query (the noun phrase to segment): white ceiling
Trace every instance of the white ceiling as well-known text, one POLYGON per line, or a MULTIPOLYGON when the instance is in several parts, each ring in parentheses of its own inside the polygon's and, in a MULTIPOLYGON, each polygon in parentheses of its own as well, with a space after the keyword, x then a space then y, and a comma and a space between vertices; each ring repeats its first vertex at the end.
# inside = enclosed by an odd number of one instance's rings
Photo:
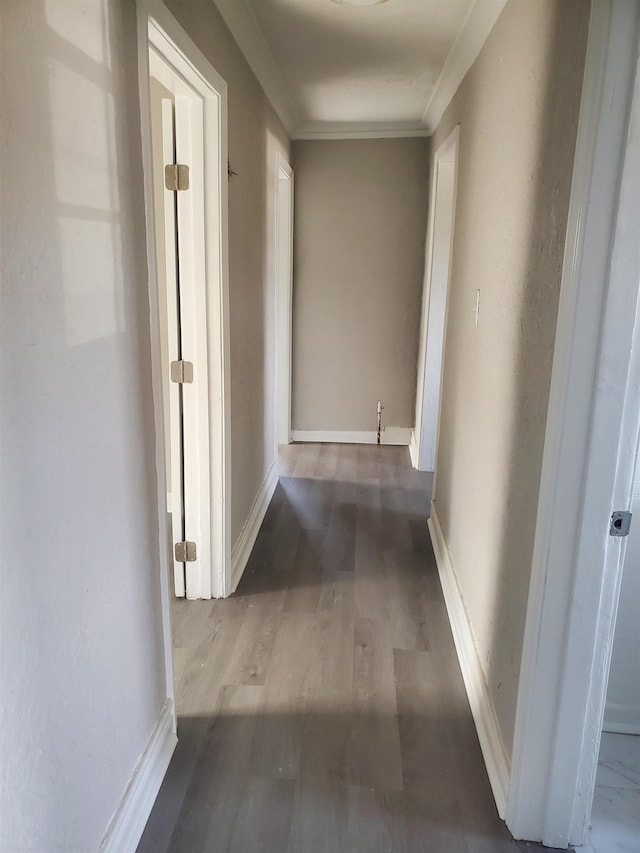
POLYGON ((469 67, 475 60, 506 0, 388 0, 380 5, 360 8, 328 0, 214 0, 292 138, 328 138, 378 135, 427 135, 432 131, 469 67))

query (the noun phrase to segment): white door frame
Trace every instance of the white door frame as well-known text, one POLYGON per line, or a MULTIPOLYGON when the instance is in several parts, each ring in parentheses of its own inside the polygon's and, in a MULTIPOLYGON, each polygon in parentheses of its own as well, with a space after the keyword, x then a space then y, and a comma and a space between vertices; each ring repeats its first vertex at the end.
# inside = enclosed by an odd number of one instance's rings
MULTIPOLYGON (((180 386, 170 381, 170 364, 179 358, 179 314, 177 276, 178 271, 176 245, 176 208, 174 194, 166 188, 163 174, 154 174, 154 192, 162 187, 161 214, 164 220, 164 234, 160 227, 155 234, 161 234, 165 249, 164 256, 164 289, 160 285, 159 279, 158 297, 161 315, 160 330, 161 337, 166 341, 166 349, 162 354, 163 391, 167 394, 165 401, 165 437, 170 445, 167 461, 167 512, 171 517, 168 544, 168 563, 173 561, 174 589, 176 597, 185 597, 187 593, 186 572, 185 564, 176 562, 173 550, 178 519, 182 520, 183 506, 183 482, 182 469, 183 447, 180 386)), ((158 164, 154 150, 154 168, 161 172, 162 164, 175 163, 175 99, 162 98, 160 116, 162 142, 161 151, 162 161, 158 164)), ((157 198, 154 203, 156 216, 160 215, 157 198)))
POLYGON ((610 512, 629 508, 640 405, 640 363, 638 327, 638 284, 640 277, 637 230, 640 217, 638 161, 627 163, 624 182, 620 191, 632 87, 636 70, 640 6, 633 0, 593 0, 570 205, 528 605, 521 670, 506 821, 514 836, 558 847, 585 842, 593 795, 625 541, 608 536, 610 512))
POLYGON ((137 0, 139 80, 149 282, 152 372, 156 437, 156 458, 158 477, 158 515, 160 536, 161 578, 165 616, 165 647, 170 644, 167 540, 169 535, 166 516, 165 447, 162 380, 153 196, 153 174, 149 85, 151 52, 161 58, 164 69, 162 83, 171 91, 189 97, 194 105, 191 123, 191 150, 197 160, 200 156, 202 180, 190 183, 194 190, 186 215, 195 217, 192 239, 180 264, 203 285, 196 290, 194 313, 204 318, 204 333, 196 342, 194 377, 199 363, 205 365, 207 383, 199 386, 198 426, 194 439, 198 444, 202 470, 192 472, 200 508, 199 534, 206 547, 199 549, 197 579, 187 596, 195 598, 223 597, 231 592, 230 495, 230 423, 229 324, 227 162, 227 91, 226 84, 160 0, 137 0))
POLYGON ((458 124, 439 147, 434 156, 427 233, 425 269, 416 393, 415 427, 410 446, 412 461, 415 468, 425 471, 434 471, 437 453, 438 431, 440 415, 441 388, 444 362, 444 349, 449 299, 449 288, 451 273, 457 188, 458 156, 460 126, 458 124), (449 221, 443 222, 440 216, 444 194, 452 191, 452 207, 449 221), (445 244, 448 255, 443 276, 440 270, 435 270, 440 241, 445 244), (437 403, 430 419, 426 422, 424 410, 426 399, 433 400, 434 394, 437 399, 437 403), (434 285, 438 285, 438 294, 434 290, 434 285), (442 297, 434 303, 434 296, 442 297))
POLYGON ((277 172, 275 202, 275 272, 276 292, 275 349, 276 417, 275 432, 276 454, 278 445, 291 443, 292 303, 293 261, 293 202, 294 180, 292 167, 278 151, 277 156, 277 172))

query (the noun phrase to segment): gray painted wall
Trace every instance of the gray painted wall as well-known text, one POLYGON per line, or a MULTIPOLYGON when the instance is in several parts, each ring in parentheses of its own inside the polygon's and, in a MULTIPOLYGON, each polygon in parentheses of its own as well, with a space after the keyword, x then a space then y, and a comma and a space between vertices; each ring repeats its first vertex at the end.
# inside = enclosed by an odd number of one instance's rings
POLYGON ((511 750, 536 516, 566 226, 590 6, 583 0, 540 0, 534 3, 510 1, 443 117, 433 139, 434 152, 456 124, 460 124, 458 187, 436 480, 435 505, 470 621, 507 753, 511 750), (475 327, 475 290, 481 289, 479 324, 475 327))
POLYGON ((0 480, 2 484, 1 610, 0 847, 4 851, 95 851, 157 721, 166 696, 159 584, 154 431, 138 90, 135 4, 128 2, 13 2, 2 3, 1 79, 3 83, 1 135, 2 272, 1 351, 2 375, 0 480))
MULTIPOLYGON (((2 381, 0 480, 2 484, 1 612, 0 849, 60 852, 95 850, 156 723, 166 695, 158 569, 157 496, 139 109, 135 4, 128 0, 10 1, 2 3, 1 81, 2 325, 1 329, 2 381)), ((168 5, 229 86, 229 152, 236 176, 229 185, 233 458, 232 533, 235 540, 274 456, 274 248, 273 217, 277 150, 288 156, 288 137, 210 0, 172 1, 168 5)))
POLYGON ((298 430, 376 430, 376 400, 384 401, 383 421, 387 426, 412 427, 414 422, 417 353, 424 260, 428 178, 428 141, 420 138, 330 141, 299 141, 294 143, 295 192, 292 427, 298 430))

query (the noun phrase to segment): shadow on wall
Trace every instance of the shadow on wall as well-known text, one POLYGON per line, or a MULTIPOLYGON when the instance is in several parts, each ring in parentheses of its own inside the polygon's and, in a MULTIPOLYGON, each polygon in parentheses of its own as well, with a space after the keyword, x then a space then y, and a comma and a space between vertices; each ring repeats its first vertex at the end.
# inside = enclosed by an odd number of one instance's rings
MULTIPOLYGON (((559 295, 588 14, 586 4, 585 3, 508 4, 483 52, 460 91, 481 73, 488 77, 466 99, 466 112, 462 112, 456 226, 443 387, 444 432, 439 449, 436 506, 452 555, 508 754, 511 750, 518 680, 527 603, 559 295), (503 46, 507 18, 513 35, 515 15, 524 16, 518 25, 520 33, 531 26, 542 73, 535 102, 523 101, 518 86, 529 86, 529 78, 504 80, 505 70, 517 61, 514 44, 503 46), (482 288, 479 330, 471 329, 476 288, 482 288), (450 344, 451 328, 455 328, 460 346, 450 344), (505 86, 504 98, 497 104, 495 92, 505 86), (485 54, 491 44, 493 66, 485 54), (465 200, 465 191, 476 193, 470 201, 465 200), (498 33, 502 54, 496 54, 498 33)), ((447 121, 461 116, 450 108, 447 121)))
POLYGON ((165 693, 160 617, 155 469, 136 55, 135 10, 113 2, 57 3, 40 1, 3 6, 3 165, 2 169, 3 243, 2 382, 3 404, 3 563, 13 571, 2 573, 2 683, 12 701, 2 725, 4 771, 11 780, 11 804, 4 802, 0 848, 45 849, 95 849, 157 718, 165 693), (128 726, 114 730, 114 720, 126 705, 128 726), (86 797, 86 780, 100 776, 93 795, 86 797))

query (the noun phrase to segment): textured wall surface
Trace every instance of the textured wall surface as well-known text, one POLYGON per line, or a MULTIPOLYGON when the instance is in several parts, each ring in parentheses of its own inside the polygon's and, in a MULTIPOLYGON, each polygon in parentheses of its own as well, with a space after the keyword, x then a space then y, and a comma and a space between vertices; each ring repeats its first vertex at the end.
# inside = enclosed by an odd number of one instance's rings
MULTIPOLYGON (((1 688, 2 693, 0 849, 57 852, 96 850, 156 722, 166 696, 158 567, 157 501, 139 105, 135 5, 127 0, 8 0, 2 4, 2 169, 1 173, 2 237, 2 454, 0 458, 2 487, 1 688)), ((288 154, 288 138, 211 2, 169 3, 179 20, 229 85, 229 152, 236 176, 229 185, 231 287, 233 478, 232 533, 237 537, 274 455, 274 370, 273 217, 277 150, 288 154)))
POLYGON ((232 169, 238 174, 229 180, 229 264, 230 286, 232 484, 232 543, 236 540, 247 518, 257 492, 275 458, 275 199, 277 176, 276 158, 279 151, 289 160, 289 141, 286 133, 243 56, 211 0, 167 0, 166 5, 228 85, 229 157, 232 169))
POLYGON ((2 3, 1 102, 2 311, 0 335, 2 382, 0 478, 2 482, 0 624, 1 755, 0 848, 4 851, 95 851, 157 721, 166 696, 158 565, 157 498, 138 89, 135 5, 125 0, 60 2, 11 0, 2 3))
POLYGON ((295 196, 292 426, 300 430, 376 430, 376 400, 384 401, 383 423, 389 426, 413 427, 428 188, 428 143, 426 139, 331 140, 294 142, 295 196))
POLYGON ((435 506, 448 545, 507 751, 511 750, 541 467, 567 215, 590 5, 582 0, 519 2, 510 0, 480 54, 445 113, 433 139, 434 152, 456 124, 460 124, 458 188, 443 385, 435 506), (475 328, 476 289, 481 291, 479 325, 475 328))

